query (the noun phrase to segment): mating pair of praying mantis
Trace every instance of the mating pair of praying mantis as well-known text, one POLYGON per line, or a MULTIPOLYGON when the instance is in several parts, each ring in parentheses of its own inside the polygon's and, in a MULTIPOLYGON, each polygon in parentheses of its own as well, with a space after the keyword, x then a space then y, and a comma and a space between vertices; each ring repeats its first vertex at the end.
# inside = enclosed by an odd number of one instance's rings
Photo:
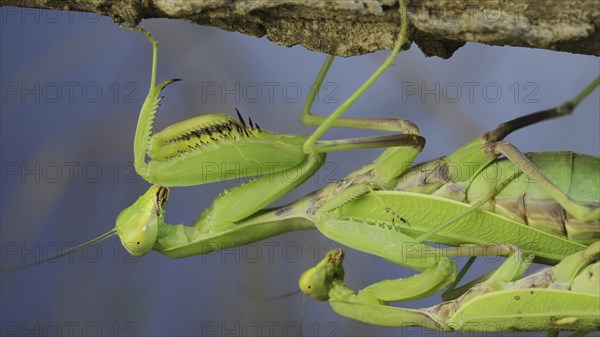
MULTIPOLYGON (((418 154, 425 143, 411 123, 395 120, 377 120, 337 119, 392 61, 402 44, 407 23, 405 9, 402 13, 402 32, 393 53, 375 75, 354 95, 327 119, 309 115, 311 96, 303 110, 302 119, 306 124, 321 124, 310 138, 272 134, 222 115, 206 115, 175 124, 152 136, 150 134, 160 92, 170 81, 155 86, 157 45, 149 35, 154 47, 151 89, 142 109, 134 146, 136 170, 148 181, 160 185, 153 187, 118 217, 116 229, 101 238, 117 233, 127 250, 134 255, 145 255, 151 248, 173 257, 184 257, 252 242, 287 231, 317 228, 325 235, 339 242, 422 271, 419 276, 392 284, 388 281, 363 293, 371 294, 365 302, 350 299, 348 291, 324 292, 323 286, 340 285, 340 273, 323 278, 324 285, 312 283, 314 274, 319 281, 319 267, 301 278, 301 288, 318 299, 330 298, 339 313, 366 321, 371 317, 380 317, 382 321, 372 323, 405 325, 402 314, 379 302, 401 299, 403 295, 397 288, 411 289, 409 299, 428 295, 444 288, 456 278, 456 270, 450 260, 439 255, 478 255, 477 248, 446 250, 424 260, 421 253, 427 250, 420 242, 427 240, 453 245, 470 244, 505 244, 516 245, 546 261, 555 262, 584 249, 598 237, 598 203, 597 158, 569 153, 537 155, 532 159, 540 170, 522 170, 530 160, 500 140, 508 133, 527 124, 569 112, 598 85, 598 79, 575 99, 559 108, 523 119, 475 140, 449 157, 408 169, 408 165, 418 154), (167 186, 184 186, 220 180, 221 175, 236 176, 239 165, 254 164, 270 174, 222 193, 192 226, 164 224, 164 208, 168 195, 167 186), (277 210, 256 213, 310 177, 324 159, 322 152, 373 146, 391 146, 374 163, 356 171, 344 179, 291 205, 277 210), (407 132, 408 134, 340 141, 316 141, 331 125, 407 132), (198 171, 201 162, 225 163, 225 171, 213 175, 198 171), (497 191, 496 201, 504 199, 495 210, 500 216, 474 209, 493 207, 483 201, 497 191), (535 216, 557 208, 556 202, 570 214, 560 219, 535 216), (523 186, 524 176, 512 177, 517 172, 524 172, 540 182, 535 187, 523 186), (502 172, 501 178, 496 180, 502 189, 484 179, 493 170, 502 172), (273 172, 270 165, 274 158, 293 169, 273 172), (523 188, 538 189, 534 194, 529 193, 530 202, 520 204, 523 188), (573 172, 554 164, 559 160, 572 164, 573 172), (526 227, 513 219, 523 217, 536 228, 526 227), (291 182, 286 174, 293 170, 302 174, 291 182), (450 200, 470 201, 479 207, 470 207, 450 200), (511 160, 495 160, 499 154, 505 154, 511 160), (467 171, 464 164, 478 164, 467 171), (540 200, 545 200, 536 207, 528 207, 540 200), (398 254, 410 248, 413 254, 398 254), (582 188, 569 190, 571 183, 582 188), (539 172, 552 178, 553 185, 539 172), (445 222, 452 227, 435 227, 445 222), (523 205, 532 212, 523 214, 523 205), (569 191, 572 200, 565 196, 564 191, 569 191), (152 160, 146 163, 146 152, 152 160), (385 297, 381 292, 395 293, 385 297), (234 168, 227 172, 228 163, 234 168), (439 213, 431 212, 437 206, 439 213)), ((548 329, 590 328, 566 318, 559 327, 548 325, 548 329)), ((312 96, 318 90, 331 62, 330 57, 317 77, 312 96)), ((515 248, 499 246, 501 254, 515 253, 515 248)))

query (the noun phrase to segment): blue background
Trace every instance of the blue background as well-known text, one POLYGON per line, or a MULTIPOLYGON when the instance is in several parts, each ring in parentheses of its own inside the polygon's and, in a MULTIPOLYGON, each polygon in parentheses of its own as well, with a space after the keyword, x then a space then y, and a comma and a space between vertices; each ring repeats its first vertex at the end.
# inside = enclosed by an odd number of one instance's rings
MULTIPOLYGON (((132 142, 139 109, 148 88, 151 53, 149 43, 141 35, 119 29, 110 19, 94 15, 1 8, 0 40, 2 97, 0 118, 2 178, 0 207, 3 266, 20 263, 29 258, 48 255, 69 242, 83 242, 111 229, 118 213, 149 187, 132 171, 132 142)), ((275 300, 270 298, 296 290, 299 273, 316 263, 333 244, 316 232, 296 232, 232 251, 176 260, 154 253, 141 258, 128 257, 116 238, 60 261, 1 275, 1 317, 3 334, 69 335, 136 336, 252 335, 295 335, 302 313, 301 295, 275 300)), ((416 46, 398 56, 394 66, 352 108, 347 115, 406 118, 418 124, 428 143, 418 162, 444 155, 504 120, 553 106, 574 96, 600 72, 600 65, 596 57, 531 49, 467 44, 449 60, 425 58, 416 46), (423 84, 430 89, 439 84, 438 103, 433 95, 403 95, 407 86, 423 84), (476 82, 473 97, 467 95, 469 82, 476 82), (490 87, 485 96, 481 88, 490 87)), ((301 47, 281 48, 267 40, 171 20, 146 20, 142 23, 160 42, 158 79, 180 78, 184 81, 168 87, 157 122, 158 128, 204 113, 233 113, 236 107, 266 129, 281 133, 309 134, 314 129, 300 125, 299 113, 307 93, 325 55, 301 47), (218 95, 209 95, 207 87, 219 86, 218 95), (221 97, 222 88, 238 92, 221 97), (270 98, 268 86, 275 88, 270 98)), ((524 151, 569 150, 596 155, 600 153, 599 95, 597 90, 572 116, 536 125, 507 138, 524 151)), ((422 330, 375 327, 336 316, 327 305, 307 298, 304 313, 304 336, 421 335, 422 330)), ((315 106, 315 113, 328 114, 382 62, 389 52, 335 60, 327 81, 332 83, 315 106)), ((288 203, 374 159, 381 150, 364 150, 331 154, 317 176, 276 203, 288 203)), ((171 223, 191 223, 219 192, 233 183, 226 183, 173 189, 166 220, 171 223)), ((347 282, 357 289, 382 279, 409 276, 414 272, 347 248, 347 282)), ((330 139, 374 133, 335 129, 325 135, 330 139)), ((480 261, 471 276, 492 268, 494 260, 480 261)), ((416 307, 436 304, 438 296, 407 305, 416 307)))

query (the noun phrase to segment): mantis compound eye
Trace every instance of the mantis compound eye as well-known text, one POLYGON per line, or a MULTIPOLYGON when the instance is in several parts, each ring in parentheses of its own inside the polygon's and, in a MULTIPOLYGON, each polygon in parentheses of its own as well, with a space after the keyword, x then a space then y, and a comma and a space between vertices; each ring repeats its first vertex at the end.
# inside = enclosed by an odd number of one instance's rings
POLYGON ((164 206, 169 196, 169 192, 168 188, 154 185, 145 193, 132 205, 122 211, 119 215, 116 221, 116 231, 121 240, 123 246, 132 256, 142 256, 148 253, 153 247, 157 238, 159 225, 164 224, 164 206))

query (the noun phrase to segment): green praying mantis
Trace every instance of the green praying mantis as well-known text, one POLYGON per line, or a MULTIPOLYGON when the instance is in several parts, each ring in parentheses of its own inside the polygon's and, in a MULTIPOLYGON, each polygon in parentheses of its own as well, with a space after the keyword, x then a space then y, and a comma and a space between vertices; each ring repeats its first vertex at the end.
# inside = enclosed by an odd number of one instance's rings
MULTIPOLYGON (((524 155, 502 139, 511 132, 539 121, 568 114, 599 85, 600 79, 596 79, 575 98, 556 108, 522 117, 506 123, 467 144, 447 157, 408 168, 408 164, 416 157, 423 145, 418 136, 413 136, 414 146, 389 148, 374 162, 352 173, 347 177, 290 205, 274 210, 259 212, 227 226, 209 226, 200 231, 203 217, 192 226, 169 225, 164 222, 164 211, 169 189, 156 185, 152 187, 130 207, 123 211, 117 220, 117 232, 125 247, 134 246, 133 253, 139 253, 138 247, 149 247, 171 257, 179 258, 242 245, 285 232, 316 228, 335 241, 421 271, 417 276, 407 279, 385 281, 367 288, 372 295, 368 300, 387 301, 410 300, 427 296, 454 284, 461 277, 448 256, 507 255, 515 253, 512 244, 535 256, 538 261, 554 264, 585 249, 599 237, 598 214, 598 158, 566 152, 524 155), (431 249, 420 243, 426 240, 456 246, 468 244, 473 246, 442 249, 431 249), (470 170, 453 164, 468 163, 470 170), (555 165, 558 161, 569 165, 555 165), (503 153, 507 158, 497 159, 503 153), (520 205, 514 201, 526 200, 520 205), (475 204, 471 208, 465 201, 475 204), (573 167, 568 172, 563 167, 573 167)), ((377 313, 362 303, 353 301, 344 306, 348 309, 335 309, 343 315, 369 322, 368 315, 377 313)), ((319 299, 327 299, 329 295, 314 295, 311 272, 301 277, 300 286, 305 292, 319 299)), ((580 326, 566 319, 557 328, 548 325, 547 329, 590 330, 590 325, 580 326)), ((540 329, 539 325, 528 325, 520 329, 540 329)), ((449 296, 459 296, 463 290, 449 296)), ((397 320, 399 326, 406 321, 397 320)))
MULTIPOLYGON (((344 283, 344 271, 342 265, 344 254, 340 249, 331 250, 318 265, 306 271, 301 277, 300 285, 305 292, 316 298, 323 300, 327 299, 335 311, 345 316, 352 317, 371 324, 387 326, 420 326, 443 331, 541 331, 550 330, 555 337, 560 330, 579 330, 578 336, 600 329, 600 262, 598 258, 600 254, 600 240, 585 249, 567 256, 555 266, 546 268, 526 277, 522 277, 534 256, 523 254, 517 247, 506 261, 484 281, 469 288, 468 292, 455 299, 425 309, 409 309, 391 306, 377 295, 382 289, 365 288, 357 294, 344 283)), ((406 292, 405 288, 396 288, 396 292, 406 292)), ((391 294, 393 289, 387 290, 391 294)))
MULTIPOLYGON (((165 224, 163 219, 167 188, 154 186, 121 214, 117 223, 134 223, 130 237, 139 237, 136 231, 140 224, 156 227, 150 243, 141 243, 170 257, 181 258, 245 244, 285 232, 303 229, 317 229, 326 236, 345 245, 421 271, 411 278, 384 281, 365 288, 366 303, 354 300, 339 306, 332 302, 335 310, 342 315, 374 324, 393 325, 413 324, 448 329, 447 325, 415 322, 410 317, 403 320, 393 316, 385 323, 368 317, 378 316, 378 309, 371 306, 373 301, 405 301, 428 296, 456 283, 462 276, 448 256, 509 255, 515 253, 514 245, 535 257, 537 261, 553 264, 581 251, 598 240, 600 229, 598 218, 600 178, 597 173, 600 166, 600 158, 567 152, 521 155, 510 144, 501 141, 506 135, 520 128, 543 120, 568 114, 600 84, 600 79, 596 79, 575 98, 555 108, 525 116, 505 123, 462 147, 449 156, 409 168, 408 164, 419 152, 420 146, 388 148, 373 163, 353 172, 345 178, 288 206, 261 212, 245 219, 228 228, 201 233, 191 226, 165 224), (424 240, 455 246, 450 248, 434 249, 421 244, 424 240), (461 157, 472 169, 462 172, 457 165, 461 157), (504 159, 497 159, 500 153, 494 151, 495 147, 508 150, 504 159), (524 204, 515 207, 515 200, 524 204)), ((306 293, 320 300, 333 298, 326 292, 316 293, 314 272, 307 272, 300 278, 300 287, 306 293)), ((547 325, 547 329, 590 330, 590 324, 583 325, 567 317, 557 326, 547 325)), ((449 298, 454 298, 466 292, 473 294, 471 282, 466 288, 450 292, 449 298)), ((521 330, 539 330, 541 325, 527 324, 520 326, 521 330)), ((574 295, 572 304, 578 305, 578 298, 574 295)), ((546 316, 555 316, 554 312, 548 311, 546 316)), ((323 281, 323 277, 317 275, 316 280, 323 281)), ((464 326, 466 330, 478 327, 464 326)))
MULTIPOLYGON (((379 227, 370 225, 378 221, 401 235, 403 230, 419 232, 419 223, 406 214, 404 209, 394 206, 392 201, 414 198, 414 192, 395 192, 404 178, 403 183, 416 182, 408 178, 430 171, 436 174, 443 171, 433 164, 424 165, 418 170, 405 170, 423 146, 423 141, 408 122, 400 122, 401 126, 392 129, 405 131, 409 134, 385 138, 361 140, 357 143, 367 147, 381 144, 408 145, 387 150, 371 165, 357 171, 345 179, 290 206, 277 210, 255 213, 299 184, 300 180, 291 184, 283 179, 285 170, 272 174, 281 184, 269 191, 269 195, 257 197, 256 191, 263 191, 266 187, 256 180, 221 195, 193 226, 164 224, 164 210, 168 195, 168 188, 154 185, 134 204, 119 215, 116 229, 100 238, 118 234, 124 246, 134 255, 142 255, 153 249, 172 257, 184 257, 243 244, 292 230, 317 228, 327 235, 342 243, 349 242, 343 236, 353 234, 345 225, 362 219, 374 231, 379 227), (361 209, 357 207, 361 202, 383 212, 382 220, 368 219, 367 207, 361 209), (390 193, 390 200, 385 199, 385 193, 390 193), (330 226, 338 221, 340 226, 330 226)), ((221 116, 202 117, 176 124, 150 137, 151 127, 160 91, 172 81, 151 87, 149 98, 145 101, 136 133, 135 150, 136 168, 146 180, 166 186, 181 186, 218 180, 218 175, 212 176, 191 171, 199 165, 190 148, 190 139, 195 136, 202 146, 212 147, 210 153, 204 152, 210 160, 228 160, 239 153, 239 147, 227 143, 227 139, 243 140, 250 149, 256 149, 254 161, 269 160, 278 155, 284 156, 281 163, 295 163, 308 177, 322 159, 320 152, 354 147, 356 141, 323 143, 312 142, 302 137, 273 137, 257 127, 247 127, 227 117, 221 116), (150 153, 151 160, 147 165, 144 159, 146 152, 150 153)), ((563 193, 546 184, 547 193, 569 211, 573 211, 573 217, 591 225, 592 231, 575 229, 569 233, 576 243, 549 232, 547 236, 566 247, 548 253, 531 243, 540 230, 530 230, 522 234, 526 242, 519 245, 541 257, 555 262, 576 251, 585 248, 587 243, 594 240, 597 212, 585 205, 565 198, 563 193)), ((459 238, 463 235, 460 231, 451 239, 442 235, 455 228, 434 227, 444 221, 437 219, 430 227, 404 241, 407 247, 425 240, 451 244, 478 243, 506 243, 485 240, 472 242, 459 238), (418 238, 427 233, 433 236, 418 238)), ((440 271, 445 266, 449 273, 442 272, 437 285, 422 291, 422 296, 443 288, 453 280, 455 272, 449 260, 436 258, 425 263, 415 262, 405 264, 422 271, 440 271)), ((498 155, 489 143, 480 140, 466 147, 489 150, 489 152, 464 150, 451 158, 457 162, 485 158, 480 163, 480 167, 489 167, 498 155)), ((454 172, 444 178, 467 190, 475 174, 466 175, 462 172, 454 172)), ((345 119, 335 120, 328 125, 342 126, 369 127, 364 121, 345 119)), ((462 205, 452 209, 467 223, 478 223, 468 217, 468 206, 462 205)), ((385 238, 359 244, 374 250, 386 243, 385 238)), ((454 204, 437 191, 434 202, 449 207, 454 204)), ((516 222, 499 215, 495 220, 514 228, 516 222)), ((560 109, 562 113, 572 110, 585 95, 560 109)), ((303 111, 303 120, 320 119, 308 114, 310 107, 309 102, 303 111)), ((530 162, 517 155, 513 161, 521 164, 530 162)), ((423 191, 436 189, 431 186, 412 186, 423 191)), ((322 80, 328 69, 327 62, 318 77, 322 80)), ((397 251, 390 250, 383 257, 397 255, 397 251)), ((593 169, 595 163, 592 159, 588 164, 593 169)), ((154 45, 154 65, 156 58, 156 45, 154 45)), ((436 182, 446 186, 445 179, 436 182)), ((459 223, 449 218, 450 225, 459 223)), ((155 83, 155 67, 151 82, 155 83)), ((505 150, 501 142, 497 150, 505 150)), ((479 211, 472 214, 489 214, 479 211)), ((445 193, 452 189, 445 186, 445 193)), ((397 43, 398 50, 402 43, 397 43)), ((237 173, 234 165, 233 174, 237 173)))
MULTIPOLYGON (((506 255, 513 252, 505 246, 502 250, 487 251, 488 245, 496 243, 514 244, 535 255, 539 261, 555 263, 583 249, 598 238, 598 183, 594 177, 598 167, 598 158, 570 153, 533 154, 530 159, 509 144, 501 141, 510 132, 536 122, 570 113, 600 82, 597 78, 576 98, 558 107, 509 122, 474 140, 448 157, 407 170, 407 163, 414 159, 424 144, 414 135, 414 145, 387 149, 374 163, 356 171, 344 179, 289 206, 253 215, 226 227, 209 227, 208 231, 199 231, 196 226, 166 225, 163 218, 156 219, 155 214, 163 214, 167 193, 164 187, 154 186, 119 217, 118 223, 130 223, 141 219, 140 225, 149 222, 139 214, 147 214, 156 228, 147 245, 168 256, 179 258, 245 244, 284 232, 315 227, 331 239, 352 247, 422 271, 419 275, 409 279, 389 281, 368 288, 378 301, 415 299, 429 295, 445 288, 457 280, 456 267, 446 256, 494 254, 506 255), (472 244, 481 246, 440 250, 429 257, 422 255, 428 250, 419 243, 425 239, 451 245, 472 244), (520 214, 514 210, 515 199, 522 198, 524 190, 530 193, 529 207, 540 201, 541 205, 531 208, 531 213, 520 214), (413 208, 421 213, 435 204, 445 209, 446 213, 433 213, 431 218, 418 221, 407 215, 413 208), (539 216, 557 207, 566 210, 570 217, 558 219, 563 222, 563 228, 557 228, 557 218, 539 216), (481 207, 489 207, 491 196, 496 197, 498 214, 484 212, 471 213, 481 207), (558 160, 574 166, 574 171, 566 172, 563 166, 552 166, 558 160), (450 165, 457 163, 469 163, 472 167, 468 172, 450 165), (451 200, 470 201, 477 205, 470 209, 464 204, 451 202, 451 200), (555 168, 569 176, 568 180, 558 180, 555 168), (538 183, 531 185, 528 180, 518 179, 518 174, 524 174, 538 183), (405 200, 414 201, 421 206, 403 207, 405 200), (511 218, 525 217, 530 227, 511 218), (444 228, 452 224, 461 225, 462 230, 444 228), (400 214, 401 224, 394 224, 394 214, 400 214), (571 180, 575 186, 586 186, 569 191, 571 180), (400 254, 407 248, 413 249, 412 254, 400 254), (496 177, 492 185, 485 177, 496 177), (496 160, 503 153, 508 159, 496 160), (447 219, 445 224, 436 227, 443 219, 447 219), (545 175, 552 176, 559 187, 545 175), (516 232, 511 237, 507 231, 516 232)), ((361 303, 349 303, 350 310, 338 310, 341 314, 364 321, 369 313, 361 303)), ((300 280, 301 289, 312 295, 309 275, 300 280)), ((579 329, 576 325, 564 323, 562 329, 579 329)), ((139 231, 133 230, 129 236, 137 240, 139 231)), ((539 329, 539 325, 529 325, 521 329, 539 329)), ((141 246, 136 240, 134 246, 141 246)), ((581 327, 588 330, 590 325, 581 327)))
MULTIPOLYGON (((156 84, 156 67, 158 44, 149 33, 137 27, 123 27, 145 34, 153 46, 153 60, 150 90, 140 112, 134 143, 135 170, 147 181, 163 186, 191 185, 216 181, 228 176, 240 177, 240 165, 256 164, 261 172, 269 172, 257 179, 223 192, 192 226, 182 230, 191 244, 193 237, 239 227, 237 223, 247 218, 294 188, 313 174, 323 160, 322 152, 366 147, 394 145, 398 147, 386 150, 375 165, 380 167, 374 171, 380 176, 361 186, 356 184, 349 189, 350 196, 364 194, 367 189, 376 188, 388 189, 404 168, 396 158, 401 158, 406 162, 412 162, 424 145, 424 139, 417 135, 419 129, 408 121, 392 119, 338 119, 348 108, 391 64, 404 42, 407 28, 406 5, 401 1, 400 10, 402 21, 399 37, 391 54, 375 73, 362 87, 327 118, 311 115, 310 110, 314 97, 327 73, 333 58, 329 57, 320 71, 302 112, 302 119, 307 124, 320 124, 319 128, 309 137, 289 135, 278 135, 262 130, 250 122, 248 128, 240 116, 240 124, 227 115, 204 115, 174 124, 151 136, 153 123, 160 99, 158 94, 175 79, 156 84), (330 141, 316 141, 330 126, 338 126, 382 130, 403 131, 408 134, 330 141), (221 163, 219 172, 202 172, 202 164, 208 162, 221 163), (274 157, 290 168, 274 171, 269 162, 274 157), (297 170, 301 173, 297 179, 286 179, 287 170, 297 170), (148 163, 144 160, 147 152, 151 159, 148 163)), ((154 247, 155 238, 166 237, 172 234, 172 229, 159 232, 159 226, 144 226, 143 221, 131 230, 131 224, 136 222, 136 207, 126 210, 119 216, 115 230, 132 255, 144 255, 154 247)), ((534 178, 544 178, 542 183, 554 198, 563 200, 562 205, 575 212, 575 217, 585 220, 598 217, 600 212, 585 214, 590 210, 570 200, 547 179, 537 173, 534 178)), ((156 194, 158 199, 154 211, 159 210, 169 196, 163 187, 155 187, 143 196, 156 194)), ((497 152, 492 157, 502 154, 520 155, 509 144, 497 143, 497 152)), ((572 107, 564 106, 564 110, 571 110, 597 85, 597 81, 571 103, 572 107)), ((460 182, 468 181, 469 176, 463 173, 450 173, 449 179, 460 182)), ((529 160, 521 156, 512 160, 522 165, 530 164, 529 160)), ((173 243, 169 237, 168 244, 158 246, 172 247, 173 243)), ((186 247, 181 254, 191 254, 186 247)), ((477 158, 483 161, 487 153, 477 158)), ((450 158, 452 162, 462 158, 450 158)), ((171 253, 177 249, 167 248, 171 253)), ((504 137, 496 134, 497 140, 504 137)))
MULTIPOLYGON (((121 26, 126 29, 137 31, 145 35, 153 46, 153 56, 150 89, 141 109, 134 141, 134 165, 137 172, 145 181, 165 187, 195 185, 230 179, 246 177, 257 174, 262 176, 221 193, 193 226, 194 231, 205 232, 220 231, 235 227, 236 223, 250 216, 287 193, 312 176, 324 162, 324 152, 375 147, 398 146, 423 142, 418 136, 418 128, 409 121, 397 119, 371 119, 339 118, 358 97, 389 67, 405 41, 407 27, 406 8, 402 3, 402 27, 393 51, 387 59, 362 87, 327 118, 312 115, 309 110, 333 60, 331 56, 325 62, 308 97, 302 113, 302 120, 307 125, 320 125, 310 137, 276 134, 263 130, 249 120, 248 126, 238 112, 239 122, 225 114, 215 114, 203 115, 174 124, 152 135, 153 124, 161 98, 160 93, 165 87, 178 80, 169 80, 156 85, 156 74, 158 43, 149 32, 134 26, 121 26), (334 140, 316 140, 331 126, 402 132, 407 134, 334 140), (203 169, 206 163, 218 163, 219 170, 209 172, 203 169), (249 165, 259 172, 246 170, 249 165), (293 171, 294 179, 288 178, 293 171), (151 159, 146 163, 146 154, 151 159)), ((126 212, 118 218, 115 230, 130 253, 134 255, 143 255, 153 248, 153 240, 158 234, 158 226, 147 226, 140 224, 135 232, 128 228, 135 221, 136 215, 126 212)), ((158 193, 167 195, 164 189, 158 188, 158 193)))
MULTIPOLYGON (((356 190, 364 191, 361 185, 377 176, 378 166, 386 161, 385 153, 373 163, 297 203, 262 215, 253 221, 266 221, 270 219, 299 218, 310 219, 318 230, 329 238, 345 245, 421 271, 413 277, 379 282, 360 291, 358 296, 342 283, 343 273, 337 266, 341 264, 340 252, 332 252, 318 265, 301 275, 299 284, 302 291, 318 300, 328 300, 336 313, 368 323, 391 326, 415 325, 444 330, 506 331, 511 330, 577 330, 583 332, 600 329, 599 286, 591 280, 585 289, 575 288, 593 295, 573 295, 565 288, 560 301, 552 291, 543 296, 540 303, 524 304, 519 313, 511 312, 513 306, 502 301, 502 297, 519 296, 511 285, 494 301, 471 302, 475 293, 481 295, 500 288, 487 286, 503 273, 499 271, 477 288, 472 285, 490 276, 485 276, 457 290, 453 288, 466 271, 457 274, 455 265, 447 258, 453 256, 502 255, 514 254, 513 244, 543 263, 569 265, 569 257, 593 246, 597 250, 600 227, 598 212, 600 205, 600 158, 567 152, 527 154, 535 166, 515 160, 514 152, 503 159, 491 157, 479 162, 478 156, 489 154, 502 138, 516 129, 546 118, 556 117, 568 111, 600 83, 597 79, 576 98, 556 108, 525 116, 501 125, 457 150, 448 157, 417 165, 396 177, 394 187, 388 190, 375 190, 357 197, 356 190), (445 308, 439 316, 388 306, 387 301, 405 301, 428 296, 450 286, 446 299, 454 301, 440 305, 445 308), (560 304, 569 297, 568 304, 577 307, 587 303, 586 309, 560 312, 547 309, 560 304), (465 172, 467 166, 456 163, 477 164, 463 182, 449 178, 452 171, 465 172), (435 249, 421 244, 425 240, 458 247, 435 249), (492 315, 510 316, 504 324, 496 325, 492 315), (542 186, 547 183, 545 175, 550 176, 559 187, 555 189, 542 186), (491 307, 492 311, 478 315, 479 305, 491 307), (467 311, 476 324, 462 318, 461 312, 467 311), (534 321, 527 321, 523 317, 528 314, 535 316, 534 321), (472 158, 467 162, 455 158, 472 158), (453 305, 454 311, 443 311, 453 305), (558 191, 558 198, 550 194, 558 191), (480 288, 489 290, 481 294, 480 288)), ((597 264, 587 273, 581 273, 580 280, 588 275, 595 281, 597 264)), ((501 278, 503 283, 520 278, 521 272, 509 279, 501 278)), ((400 158, 395 158, 398 164, 407 164, 400 158)), ((398 149, 387 149, 391 153, 398 149)))
MULTIPOLYGON (((310 114, 310 109, 333 60, 333 55, 327 58, 308 96, 301 115, 304 124, 319 126, 311 136, 287 135, 276 134, 263 130, 251 121, 247 125, 238 111, 239 122, 225 114, 215 114, 203 115, 171 125, 159 132, 153 134, 153 124, 161 99, 160 92, 178 79, 168 80, 156 85, 156 73, 158 53, 158 43, 150 33, 137 26, 120 26, 141 33, 149 40, 153 48, 150 88, 139 115, 134 141, 134 166, 137 172, 144 180, 157 185, 151 188, 132 206, 123 211, 118 217, 114 229, 82 245, 50 257, 54 258, 88 246, 117 234, 128 252, 135 256, 141 256, 156 248, 155 240, 172 232, 174 228, 158 226, 163 222, 162 209, 168 197, 168 187, 196 185, 257 175, 261 176, 248 182, 222 192, 192 226, 182 229, 189 240, 188 247, 193 247, 194 237, 238 228, 237 223, 255 213, 278 199, 313 175, 323 163, 325 158, 324 152, 354 149, 408 145, 421 147, 425 140, 418 135, 418 128, 409 121, 391 118, 339 118, 391 64, 404 43, 407 29, 406 7, 402 1, 401 10, 402 25, 393 51, 379 68, 357 91, 327 118, 310 114), (332 126, 350 128, 362 128, 374 130, 404 132, 403 134, 335 140, 316 140, 332 126), (203 170, 205 163, 218 163, 219 171, 203 170), (250 166, 255 170, 245 170, 250 166), (147 163, 146 154, 150 159, 147 163)), ((265 234, 249 235, 246 241, 255 240, 265 234)), ((199 254, 192 248, 185 248, 186 254, 199 254)))

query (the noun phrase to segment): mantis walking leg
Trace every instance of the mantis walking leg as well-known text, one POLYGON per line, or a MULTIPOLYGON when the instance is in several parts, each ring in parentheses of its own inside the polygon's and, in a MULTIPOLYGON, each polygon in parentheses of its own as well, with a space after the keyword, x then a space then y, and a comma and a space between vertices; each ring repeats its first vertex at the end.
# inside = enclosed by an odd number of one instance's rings
MULTIPOLYGON (((400 31, 392 52, 383 63, 351 96, 326 118, 319 116, 312 115, 310 112, 314 99, 333 60, 332 56, 328 57, 319 73, 301 113, 301 121, 306 125, 318 125, 318 128, 306 140, 303 147, 305 153, 312 153, 318 145, 317 140, 332 126, 396 131, 398 129, 410 134, 418 134, 418 129, 413 123, 403 120, 377 119, 373 120, 350 118, 339 119, 346 110, 379 78, 392 64, 395 58, 406 39, 408 23, 406 8, 406 0, 399 0, 399 8, 401 19, 400 31)), ((324 143, 328 141, 320 141, 324 143)))

